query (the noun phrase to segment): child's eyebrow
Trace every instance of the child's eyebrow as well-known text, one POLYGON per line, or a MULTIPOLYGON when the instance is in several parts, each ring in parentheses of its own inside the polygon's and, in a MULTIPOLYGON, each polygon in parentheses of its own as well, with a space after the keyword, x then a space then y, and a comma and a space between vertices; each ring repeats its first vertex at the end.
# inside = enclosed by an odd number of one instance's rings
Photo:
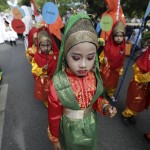
MULTIPOLYGON (((79 53, 73 53, 75 52, 71 53, 71 54, 76 55, 83 55, 79 53)), ((97 53, 95 52, 91 53, 87 55, 93 55, 97 53)))
POLYGON ((91 53, 87 55, 93 55, 97 53, 95 52, 91 53))

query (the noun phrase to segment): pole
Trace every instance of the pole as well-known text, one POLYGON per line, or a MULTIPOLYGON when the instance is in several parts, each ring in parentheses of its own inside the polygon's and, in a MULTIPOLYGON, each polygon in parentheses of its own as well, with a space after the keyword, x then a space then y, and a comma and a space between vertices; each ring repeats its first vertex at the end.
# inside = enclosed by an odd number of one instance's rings
POLYGON ((119 19, 119 15, 120 5, 120 0, 118 0, 118 5, 116 15, 116 21, 120 20, 119 19))

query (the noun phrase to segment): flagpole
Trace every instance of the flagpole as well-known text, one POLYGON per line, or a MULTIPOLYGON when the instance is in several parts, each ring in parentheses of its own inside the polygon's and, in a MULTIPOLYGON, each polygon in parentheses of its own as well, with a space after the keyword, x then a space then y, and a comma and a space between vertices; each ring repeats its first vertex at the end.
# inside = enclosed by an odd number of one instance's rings
POLYGON ((118 0, 118 3, 116 15, 116 21, 120 20, 119 19, 119 15, 120 5, 120 0, 118 0))

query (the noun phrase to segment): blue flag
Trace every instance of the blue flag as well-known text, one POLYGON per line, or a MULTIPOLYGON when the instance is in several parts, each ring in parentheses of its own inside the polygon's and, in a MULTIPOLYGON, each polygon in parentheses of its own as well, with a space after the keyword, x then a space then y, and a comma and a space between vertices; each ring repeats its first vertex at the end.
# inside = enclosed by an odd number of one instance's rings
POLYGON ((145 14, 144 17, 145 18, 149 15, 150 11, 150 0, 145 14))

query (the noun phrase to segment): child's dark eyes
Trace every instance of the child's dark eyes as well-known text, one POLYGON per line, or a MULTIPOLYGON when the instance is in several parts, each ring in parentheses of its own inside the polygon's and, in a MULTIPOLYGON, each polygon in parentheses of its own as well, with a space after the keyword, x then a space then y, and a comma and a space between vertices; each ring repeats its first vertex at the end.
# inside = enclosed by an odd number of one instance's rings
POLYGON ((42 48, 48 47, 46 48, 51 48, 51 43, 47 43, 45 44, 43 43, 39 43, 39 47, 42 48))
POLYGON ((115 37, 121 37, 121 38, 125 36, 123 35, 115 35, 115 37))
POLYGON ((94 58, 93 54, 92 56, 88 56, 87 59, 89 60, 93 60, 94 58))
MULTIPOLYGON (((78 56, 72 56, 73 60, 77 61, 78 60, 81 58, 78 56)), ((87 60, 93 60, 95 56, 91 55, 93 56, 87 56, 87 60)))
POLYGON ((80 59, 80 57, 78 56, 72 56, 73 60, 75 60, 76 61, 80 59))

